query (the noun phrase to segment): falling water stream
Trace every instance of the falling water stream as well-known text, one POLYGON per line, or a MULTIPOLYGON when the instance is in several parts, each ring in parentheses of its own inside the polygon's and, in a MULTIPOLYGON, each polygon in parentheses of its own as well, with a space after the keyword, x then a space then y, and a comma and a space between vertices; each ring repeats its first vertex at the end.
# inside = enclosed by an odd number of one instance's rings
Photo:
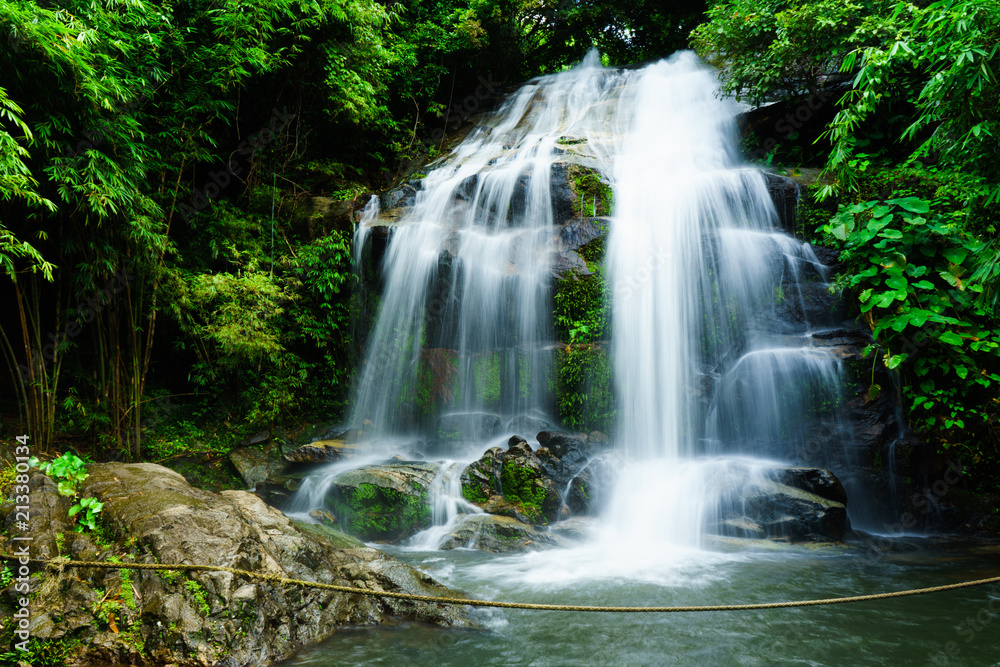
MULTIPOLYGON (((431 486, 433 527, 389 551, 445 582, 481 597, 594 604, 700 604, 847 595, 986 573, 988 557, 937 551, 932 559, 835 547, 721 551, 706 543, 706 532, 741 490, 761 483, 776 464, 830 467, 844 480, 854 526, 877 527, 878 511, 857 469, 855 448, 844 422, 841 360, 826 346, 816 344, 812 334, 844 325, 833 315, 809 308, 809 290, 825 290, 826 270, 808 246, 781 232, 764 173, 741 162, 732 103, 718 99, 716 74, 687 52, 637 70, 606 70, 592 53, 578 68, 528 82, 429 172, 403 216, 395 222, 382 267, 381 311, 370 337, 353 415, 375 455, 334 466, 306 481, 289 510, 301 515, 320 505, 328 483, 345 469, 387 457, 395 444, 444 461, 431 486), (466 550, 436 550, 462 515, 481 511, 462 498, 458 478, 466 465, 514 432, 533 441, 532 426, 553 421, 549 382, 555 345, 551 316, 553 247, 565 214, 553 189, 553 173, 570 162, 599 171, 614 189, 614 206, 605 258, 611 294, 611 344, 618 409, 615 441, 617 480, 588 539, 572 548, 503 556, 466 550), (818 433, 824 434, 822 448, 802 449, 818 433)), ((792 610, 737 616, 634 617, 518 612, 481 614, 486 633, 448 633, 416 626, 340 633, 328 644, 300 655, 290 664, 623 664, 862 664, 901 658, 900 664, 923 663, 947 641, 956 640, 955 624, 942 623, 937 604, 956 610, 990 604, 988 591, 968 591, 943 599, 923 599, 860 609, 792 610)), ((997 635, 966 644, 947 664, 996 664, 997 635)), ((357 234, 360 247, 383 212, 373 199, 357 234)))

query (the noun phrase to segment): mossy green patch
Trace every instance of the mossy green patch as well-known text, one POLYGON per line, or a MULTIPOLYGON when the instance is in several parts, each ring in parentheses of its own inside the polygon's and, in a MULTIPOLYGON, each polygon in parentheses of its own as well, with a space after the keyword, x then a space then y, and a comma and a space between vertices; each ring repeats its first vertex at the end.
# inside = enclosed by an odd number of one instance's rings
POLYGON ((487 409, 499 408, 501 396, 501 354, 497 352, 492 352, 473 356, 472 360, 473 380, 475 387, 475 394, 478 402, 487 409))
POLYGON ((588 431, 593 430, 608 431, 612 429, 616 413, 616 406, 613 382, 613 369, 609 355, 602 345, 590 344, 566 345, 557 358, 555 386, 557 411, 561 422, 569 428, 588 431))
POLYGON ((417 483, 413 485, 415 493, 404 493, 391 488, 368 483, 362 483, 352 487, 343 487, 328 500, 328 505, 349 534, 357 536, 365 540, 395 540, 409 535, 429 525, 431 513, 426 501, 426 489, 417 483))
POLYGON ((602 177, 600 173, 596 170, 574 164, 568 166, 568 173, 576 199, 574 207, 574 215, 581 217, 606 216, 611 215, 613 207, 613 192, 611 187, 602 177))
POLYGON ((546 488, 541 484, 537 471, 508 460, 502 465, 500 478, 504 497, 509 501, 520 505, 526 516, 536 523, 545 523, 545 518, 542 510, 546 499, 546 488))
POLYGON ((585 276, 574 272, 558 281, 554 297, 555 305, 554 317, 558 338, 565 342, 589 342, 601 340, 607 332, 608 312, 606 296, 607 288, 606 282, 600 273, 585 276))
POLYGON ((479 485, 462 485, 462 491, 463 497, 469 502, 476 504, 480 504, 485 503, 488 499, 488 495, 484 493, 479 485))

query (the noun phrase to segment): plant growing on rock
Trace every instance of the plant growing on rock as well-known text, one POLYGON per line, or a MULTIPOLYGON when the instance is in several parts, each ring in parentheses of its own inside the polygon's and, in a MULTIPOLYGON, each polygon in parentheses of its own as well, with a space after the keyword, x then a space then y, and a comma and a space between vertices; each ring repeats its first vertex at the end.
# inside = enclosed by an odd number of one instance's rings
MULTIPOLYGON (((78 495, 77 486, 87 478, 84 461, 70 452, 66 452, 54 460, 47 462, 41 462, 34 457, 29 461, 30 465, 35 466, 43 473, 53 478, 61 495, 74 498, 78 495)), ((96 517, 103 509, 103 504, 94 497, 84 497, 73 505, 68 512, 68 516, 72 518, 78 514, 77 524, 93 531, 97 529, 95 521, 96 517)))

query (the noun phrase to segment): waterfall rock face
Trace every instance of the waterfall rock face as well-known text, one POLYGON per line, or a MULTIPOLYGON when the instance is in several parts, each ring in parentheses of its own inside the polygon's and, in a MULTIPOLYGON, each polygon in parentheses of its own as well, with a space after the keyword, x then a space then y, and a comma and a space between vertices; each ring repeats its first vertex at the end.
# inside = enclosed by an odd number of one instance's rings
MULTIPOLYGON (((224 572, 189 572, 68 568, 60 575, 54 571, 30 580, 32 595, 31 637, 41 640, 63 640, 65 646, 76 645, 59 664, 171 664, 195 666, 267 665, 290 656, 297 649, 323 640, 342 626, 377 625, 397 616, 447 626, 470 626, 460 608, 348 595, 245 578, 224 572)), ((53 514, 52 521, 40 508, 52 508, 65 519, 69 502, 46 476, 34 475, 31 480, 33 508, 29 529, 19 535, 33 537, 33 557, 52 558, 60 554, 83 560, 107 560, 112 553, 123 561, 222 565, 284 577, 348 586, 431 595, 456 594, 419 572, 369 547, 339 548, 319 530, 300 530, 289 519, 247 491, 227 491, 217 494, 193 488, 178 474, 162 466, 147 464, 91 464, 79 491, 104 503, 101 519, 115 544, 96 543, 91 534, 74 532, 53 514)), ((4 530, 16 537, 14 505, 5 505, 0 513, 4 530)), ((0 548, 10 553, 18 543, 0 537, 0 548)))

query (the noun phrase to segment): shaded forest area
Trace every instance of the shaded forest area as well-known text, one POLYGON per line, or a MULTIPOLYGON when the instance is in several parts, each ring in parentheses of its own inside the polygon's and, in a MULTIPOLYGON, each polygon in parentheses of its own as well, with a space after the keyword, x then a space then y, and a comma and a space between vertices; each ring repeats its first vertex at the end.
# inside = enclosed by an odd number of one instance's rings
POLYGON ((71 450, 94 459, 159 460, 196 451, 209 458, 255 432, 343 417, 358 359, 358 340, 375 304, 357 288, 352 268, 353 215, 368 193, 387 189, 445 150, 447 135, 525 79, 570 66, 596 45, 608 65, 627 65, 691 48, 722 71, 725 91, 753 105, 770 105, 748 125, 742 143, 748 158, 793 175, 818 172, 806 188, 799 218, 801 237, 842 251, 839 281, 872 331, 871 362, 891 368, 912 427, 941 451, 962 460, 972 488, 995 495, 1000 467, 1000 324, 997 317, 1000 246, 995 239, 1000 195, 999 4, 990 0, 916 3, 873 0, 729 0, 714 2, 483 0, 154 1, 118 0, 37 2, 0 0, 0 282, 0 344, 4 358, 1 439, 29 432, 36 455, 71 450), (328 209, 312 210, 318 196, 328 199, 328 209))

